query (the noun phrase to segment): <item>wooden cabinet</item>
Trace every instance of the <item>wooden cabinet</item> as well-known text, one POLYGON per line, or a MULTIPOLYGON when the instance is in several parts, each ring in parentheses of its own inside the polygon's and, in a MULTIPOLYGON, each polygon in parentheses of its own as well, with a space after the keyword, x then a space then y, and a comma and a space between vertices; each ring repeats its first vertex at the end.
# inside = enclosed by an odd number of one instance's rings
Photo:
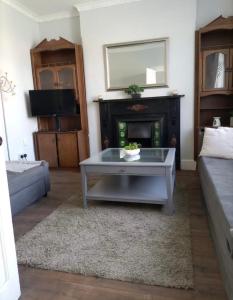
POLYGON ((194 148, 195 158, 197 158, 200 151, 204 129, 206 127, 212 127, 214 117, 221 117, 221 126, 230 126, 230 112, 233 111, 233 17, 224 18, 221 16, 196 32, 196 62, 195 85, 195 139, 194 148))
POLYGON ((59 166, 62 167, 78 167, 79 160, 78 151, 78 143, 77 134, 75 133, 57 133, 57 145, 59 161, 59 166))
POLYGON ((82 51, 82 47, 72 43, 62 38, 58 40, 53 40, 47 41, 45 38, 41 43, 31 50, 31 56, 34 85, 34 89, 73 89, 75 92, 77 105, 79 106, 79 111, 76 115, 68 116, 64 115, 60 116, 48 116, 38 117, 38 133, 35 134, 36 156, 37 159, 44 159, 50 161, 50 166, 69 167, 78 167, 79 161, 89 157, 89 137, 88 130, 87 107, 85 90, 84 69, 82 51), (45 148, 52 142, 52 136, 55 134, 56 140, 56 151, 45 148), (82 140, 82 143, 78 143, 78 139, 82 140), (57 131, 59 126, 61 132, 57 131), (49 136, 51 139, 49 142, 49 136))
POLYGON ((36 151, 36 155, 38 160, 46 160, 49 164, 50 167, 58 167, 58 160, 57 149, 56 134, 54 133, 36 133, 34 136, 35 147, 36 151))
POLYGON ((55 168, 59 167, 64 168, 71 168, 79 166, 79 161, 85 159, 85 154, 83 157, 82 148, 81 146, 79 150, 79 143, 83 142, 81 138, 80 139, 81 132, 76 131, 72 132, 49 132, 51 133, 43 132, 38 132, 34 133, 34 142, 36 151, 36 155, 38 160, 46 160, 49 164, 50 167, 55 168))

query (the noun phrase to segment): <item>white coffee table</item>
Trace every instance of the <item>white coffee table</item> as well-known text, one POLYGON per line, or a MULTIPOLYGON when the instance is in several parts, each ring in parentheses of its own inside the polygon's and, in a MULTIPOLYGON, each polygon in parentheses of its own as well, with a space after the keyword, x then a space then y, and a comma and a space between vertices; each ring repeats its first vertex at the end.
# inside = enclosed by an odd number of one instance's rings
POLYGON ((124 150, 120 148, 109 148, 101 152, 80 163, 81 168, 83 203, 86 209, 89 200, 110 201, 115 201, 141 203, 147 203, 163 205, 163 209, 165 213, 171 215, 174 211, 173 194, 175 179, 175 148, 142 148, 139 156, 133 157, 124 156, 124 150), (88 189, 88 175, 91 174, 104 175, 92 188, 88 189))

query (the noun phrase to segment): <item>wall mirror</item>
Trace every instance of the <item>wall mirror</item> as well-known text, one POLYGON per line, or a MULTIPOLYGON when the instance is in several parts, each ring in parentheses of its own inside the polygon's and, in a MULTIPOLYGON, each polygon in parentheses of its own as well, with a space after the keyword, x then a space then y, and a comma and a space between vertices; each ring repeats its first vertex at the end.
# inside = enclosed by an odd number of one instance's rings
POLYGON ((163 87, 167 86, 167 50, 168 38, 160 38, 162 39, 157 39, 133 42, 104 45, 105 68, 106 84, 106 90, 120 90, 125 88, 132 84, 136 84, 145 87, 163 87))

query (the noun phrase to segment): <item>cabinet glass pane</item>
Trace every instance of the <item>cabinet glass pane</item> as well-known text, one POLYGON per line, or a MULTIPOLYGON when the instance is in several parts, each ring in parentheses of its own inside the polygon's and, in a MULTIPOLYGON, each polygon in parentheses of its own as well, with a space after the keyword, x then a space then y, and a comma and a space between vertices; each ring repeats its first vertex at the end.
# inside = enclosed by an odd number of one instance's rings
POLYGON ((41 70, 39 74, 40 80, 40 88, 43 89, 53 89, 54 87, 54 79, 53 72, 50 70, 42 70, 42 72, 41 70))
POLYGON ((59 85, 59 88, 68 89, 73 89, 75 88, 74 81, 74 69, 69 67, 68 67, 58 70, 59 85))
POLYGON ((226 58, 224 53, 217 52, 211 54, 206 57, 205 66, 205 89, 220 89, 225 87, 225 62, 226 58))

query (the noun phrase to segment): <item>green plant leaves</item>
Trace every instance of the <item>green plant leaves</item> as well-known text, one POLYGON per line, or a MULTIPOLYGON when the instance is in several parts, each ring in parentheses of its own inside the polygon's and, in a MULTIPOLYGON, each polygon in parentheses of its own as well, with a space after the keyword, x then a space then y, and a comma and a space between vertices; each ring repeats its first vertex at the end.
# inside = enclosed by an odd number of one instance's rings
POLYGON ((131 95, 132 94, 138 94, 144 91, 144 88, 139 86, 135 84, 130 85, 126 90, 125 88, 125 91, 126 93, 131 95))

